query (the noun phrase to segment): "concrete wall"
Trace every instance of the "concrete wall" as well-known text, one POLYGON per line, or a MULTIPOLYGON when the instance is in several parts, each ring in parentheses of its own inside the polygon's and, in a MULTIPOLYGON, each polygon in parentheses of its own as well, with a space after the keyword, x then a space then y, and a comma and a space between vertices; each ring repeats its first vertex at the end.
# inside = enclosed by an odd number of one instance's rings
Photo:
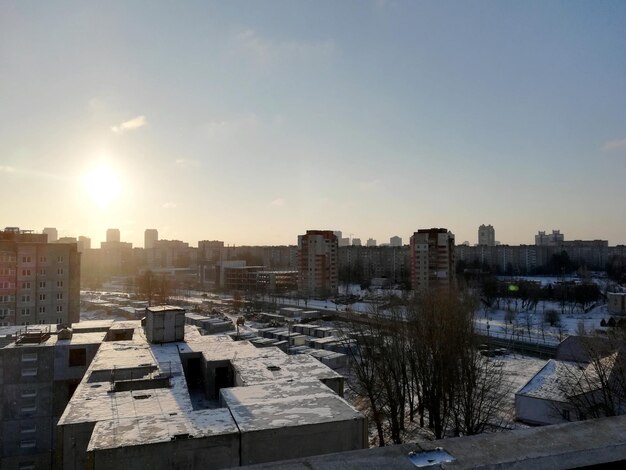
POLYGON ((57 468, 65 470, 82 470, 86 468, 87 461, 86 456, 87 449, 95 424, 91 422, 57 426, 57 446, 56 450, 57 468))
POLYGON ((235 433, 226 435, 208 436, 203 438, 187 439, 146 445, 89 451, 87 459, 87 470, 109 470, 114 469, 137 470, 168 470, 172 469, 183 470, 202 469, 206 470, 227 468, 239 466, 239 435, 235 433))
POLYGON ((362 419, 337 422, 331 422, 291 427, 242 432, 241 437, 241 465, 248 465, 259 463, 303 457, 320 454, 360 449, 367 447, 367 438, 366 419, 362 419))
POLYGON ((570 405, 553 401, 519 395, 515 395, 515 401, 516 419, 529 424, 536 424, 540 425, 557 424, 569 421, 564 419, 562 413, 563 410, 568 410, 570 414, 570 420, 576 420, 576 413, 570 405))

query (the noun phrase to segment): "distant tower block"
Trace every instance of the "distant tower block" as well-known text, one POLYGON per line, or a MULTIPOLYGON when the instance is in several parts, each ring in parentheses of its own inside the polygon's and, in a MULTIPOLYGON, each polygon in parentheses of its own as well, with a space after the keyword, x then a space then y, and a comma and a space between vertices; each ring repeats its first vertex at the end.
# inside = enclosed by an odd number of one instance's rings
POLYGON ((47 242, 49 243, 53 243, 57 241, 58 239, 58 232, 56 228, 52 227, 45 227, 42 232, 48 236, 47 242))
POLYGON ((106 241, 109 242, 120 242, 120 230, 115 228, 109 228, 111 229, 107 229, 106 236, 106 241))
POLYGON ((158 240, 158 231, 155 229, 146 229, 144 233, 144 248, 146 249, 150 249, 155 247, 156 243, 158 240))
POLYGON ((480 225, 478 231, 478 245, 493 246, 496 244, 495 239, 495 228, 491 225, 480 225))

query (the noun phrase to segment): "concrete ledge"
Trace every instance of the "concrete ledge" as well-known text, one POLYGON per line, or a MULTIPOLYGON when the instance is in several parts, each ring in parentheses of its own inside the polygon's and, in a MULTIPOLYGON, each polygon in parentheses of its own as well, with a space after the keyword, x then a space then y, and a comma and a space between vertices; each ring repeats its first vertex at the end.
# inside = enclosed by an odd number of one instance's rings
POLYGON ((455 458, 454 462, 438 464, 432 468, 464 469, 469 468, 481 469, 528 468, 535 470, 580 468, 626 462, 626 416, 614 417, 475 436, 448 439, 417 444, 407 444, 324 455, 248 467, 252 469, 291 469, 314 470, 377 469, 381 468, 412 469, 418 468, 408 459, 409 452, 420 452, 432 450, 440 447, 455 458))

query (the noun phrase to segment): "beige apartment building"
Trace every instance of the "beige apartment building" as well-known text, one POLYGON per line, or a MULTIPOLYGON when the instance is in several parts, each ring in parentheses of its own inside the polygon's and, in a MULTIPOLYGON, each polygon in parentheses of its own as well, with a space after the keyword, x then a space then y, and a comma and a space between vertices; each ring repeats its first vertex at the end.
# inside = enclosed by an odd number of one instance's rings
POLYGON ((434 287, 446 287, 451 285, 455 279, 454 235, 445 228, 432 228, 430 229, 420 229, 411 236, 410 241, 411 284, 414 291, 422 291, 434 287))
POLYGON ((0 232, 0 326, 46 324, 63 324, 79 321, 80 309, 80 257, 76 243, 47 243, 47 234, 38 234, 13 227, 9 227, 0 232))

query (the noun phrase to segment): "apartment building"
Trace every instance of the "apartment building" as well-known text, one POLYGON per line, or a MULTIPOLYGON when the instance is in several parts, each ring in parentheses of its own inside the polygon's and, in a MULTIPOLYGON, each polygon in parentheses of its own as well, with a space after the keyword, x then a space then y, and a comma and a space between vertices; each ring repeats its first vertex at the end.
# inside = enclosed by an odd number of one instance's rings
POLYGON ((454 235, 445 228, 434 228, 430 229, 420 229, 410 237, 410 246, 411 284, 414 291, 421 291, 435 287, 446 287, 451 285, 455 279, 454 235))
POLYGON ((483 225, 485 224, 479 226, 478 233, 478 245, 489 246, 496 246, 495 235, 495 228, 491 225, 483 225))
POLYGON ((8 226, 4 231, 0 231, 0 326, 44 324, 56 324, 78 322, 80 313, 80 255, 77 250, 76 243, 47 243, 47 234, 38 234, 8 226))
POLYGON ((324 230, 308 230, 305 235, 298 235, 298 269, 299 273, 298 288, 303 295, 325 297, 337 293, 338 289, 338 241, 336 236, 332 231, 324 230))

